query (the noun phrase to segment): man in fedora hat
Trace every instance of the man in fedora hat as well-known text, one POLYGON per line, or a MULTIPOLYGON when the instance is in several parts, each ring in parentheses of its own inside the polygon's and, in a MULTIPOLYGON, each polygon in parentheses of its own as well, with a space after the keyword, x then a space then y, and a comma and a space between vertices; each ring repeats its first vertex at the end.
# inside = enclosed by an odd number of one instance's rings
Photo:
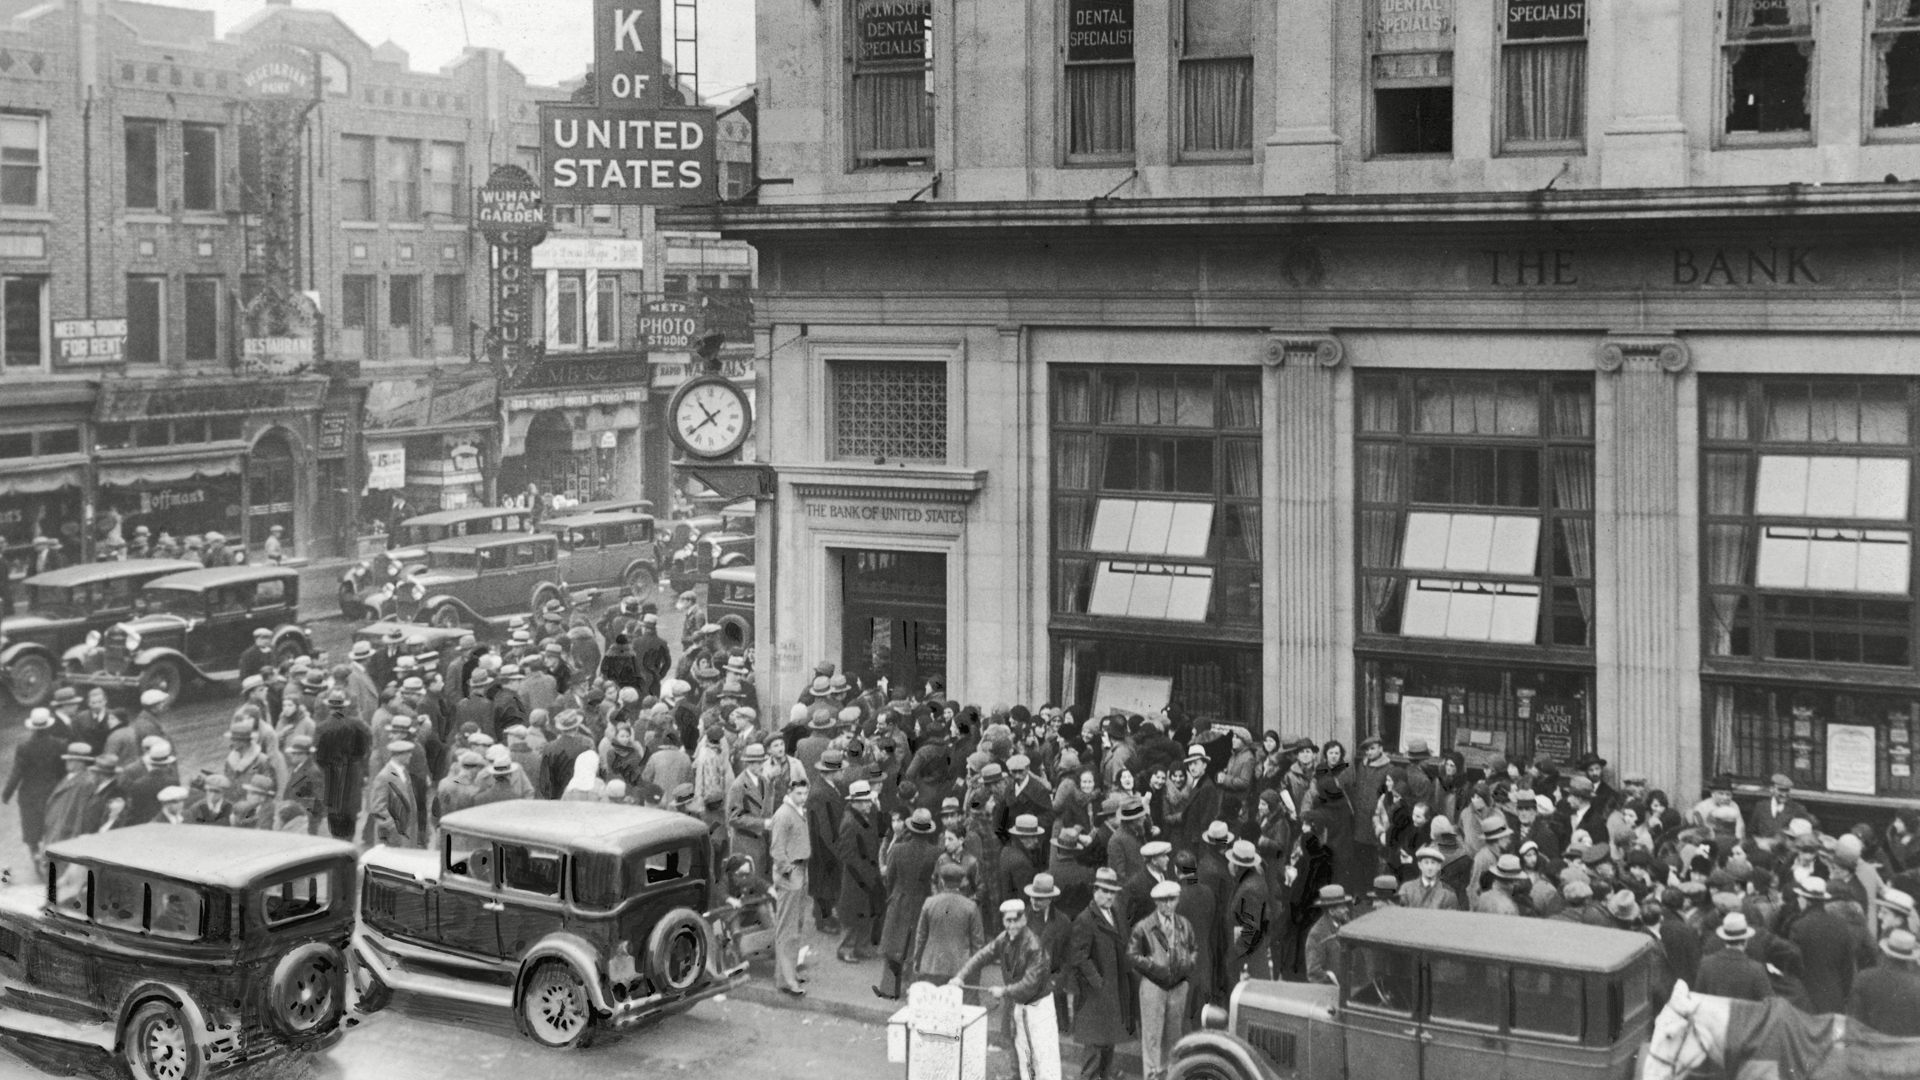
POLYGON ((330 835, 344 839, 353 837, 356 817, 360 811, 370 758, 373 737, 369 725, 352 712, 352 704, 343 689, 335 688, 325 699, 326 717, 317 724, 314 733, 314 760, 325 780, 324 808, 330 835))
POLYGON ((1072 1036, 1085 1049, 1081 1080, 1112 1080, 1115 1046, 1132 1040, 1137 1029, 1131 967, 1127 959, 1128 930, 1121 925, 1121 913, 1115 909, 1121 890, 1121 879, 1111 867, 1102 867, 1096 872, 1092 901, 1074 923, 1067 966, 1076 981, 1076 1010, 1072 1036))
POLYGON ((1496 812, 1485 816, 1480 823, 1482 847, 1475 853, 1471 867, 1468 888, 1468 898, 1470 902, 1477 899, 1483 890, 1487 874, 1497 863, 1501 856, 1508 853, 1512 842, 1512 832, 1504 814, 1496 812))
POLYGON ((55 689, 48 703, 56 731, 61 737, 63 743, 73 741, 93 741, 95 730, 104 739, 104 722, 94 720, 89 716, 78 693, 70 686, 63 683, 55 689))
POLYGON ((1721 944, 1701 957, 1692 986, 1696 992, 1752 1001, 1765 1001, 1772 993, 1765 965, 1746 954, 1746 948, 1756 933, 1743 912, 1735 911, 1726 914, 1712 935, 1721 944))
POLYGON ((644 696, 658 696, 662 683, 672 671, 673 664, 670 647, 659 634, 659 619, 657 614, 648 613, 641 616, 638 632, 632 635, 630 643, 639 680, 638 688, 644 696))
POLYGON ((248 776, 242 785, 238 801, 234 807, 230 823, 234 827, 239 828, 272 831, 275 823, 275 788, 273 778, 264 774, 256 773, 248 776))
POLYGON ((1307 933, 1304 951, 1306 979, 1310 982, 1337 982, 1341 967, 1341 947, 1336 935, 1338 929, 1350 921, 1353 900, 1339 884, 1327 884, 1320 889, 1314 905, 1320 914, 1307 933))
POLYGON ((770 799, 763 768, 767 756, 762 745, 755 743, 747 746, 741 752, 739 773, 732 778, 725 799, 725 817, 728 827, 730 851, 752 857, 756 867, 767 867, 767 835, 778 800, 770 799))
POLYGON ((1072 1014, 1070 990, 1067 985, 1071 975, 1066 968, 1072 937, 1073 919, 1061 911, 1056 904, 1062 893, 1050 872, 1039 872, 1023 890, 1029 909, 1028 926, 1039 939, 1049 958, 1057 1027, 1070 1027, 1072 1014))
MULTIPOLYGON (((809 894, 813 903, 815 927, 822 933, 837 934, 843 930, 835 908, 841 889, 842 870, 838 853, 839 829, 847 811, 845 753, 836 747, 823 754, 818 764, 818 781, 810 784, 805 810, 813 855, 809 867, 809 894)), ((774 738, 767 743, 767 759, 761 767, 770 797, 783 800, 795 780, 807 777, 794 759, 785 756, 780 739, 774 738)))
POLYGON ((1227 981, 1229 985, 1245 978, 1273 978, 1269 943, 1275 912, 1267 880, 1257 851, 1250 841, 1238 840, 1227 853, 1228 865, 1235 878, 1226 916, 1228 934, 1227 953, 1227 981))
POLYGON ((554 736, 540 752, 540 776, 532 778, 539 795, 544 798, 555 799, 564 791, 572 776, 574 760, 583 752, 595 749, 594 744, 584 730, 584 715, 579 709, 563 709, 553 720, 555 731, 554 736))
POLYGON ((937 826, 930 811, 920 806, 905 821, 896 820, 893 838, 881 866, 882 880, 888 891, 880 946, 885 965, 880 983, 872 988, 877 997, 896 1000, 903 992, 904 969, 911 954, 912 939, 921 909, 929 896, 933 872, 942 851, 935 840, 937 826))
POLYGON ((852 964, 872 957, 874 918, 885 908, 886 896, 879 864, 881 833, 874 789, 868 780, 855 780, 847 789, 844 808, 834 833, 834 853, 837 864, 837 892, 831 909, 846 931, 837 951, 838 959, 852 964))
POLYGON ((287 781, 282 793, 282 802, 299 807, 300 814, 307 823, 305 831, 311 835, 318 835, 325 815, 325 777, 314 760, 314 737, 306 734, 295 734, 288 739, 285 748, 288 771, 287 781))
POLYGON ((423 846, 418 824, 418 812, 409 765, 415 750, 415 744, 405 739, 394 739, 386 744, 388 759, 373 779, 369 792, 367 820, 364 839, 370 845, 384 844, 392 847, 415 848, 423 846))
POLYGON ((1091 901, 1097 860, 1091 851, 1088 836, 1075 825, 1062 825, 1052 840, 1049 870, 1061 894, 1054 905, 1069 919, 1076 919, 1091 901))
POLYGON ((27 738, 16 748, 12 767, 0 798, 2 802, 18 797, 22 840, 32 857, 37 860, 46 830, 49 799, 60 783, 65 771, 63 759, 75 741, 70 735, 59 730, 60 725, 48 708, 32 709, 25 723, 27 738))
POLYGON ((1030 814, 1020 814, 1015 817, 1008 831, 1008 842, 1002 846, 999 856, 997 890, 996 895, 1012 898, 1022 897, 1026 887, 1044 864, 1045 853, 1042 848, 1046 833, 1038 818, 1030 814))
POLYGON ((226 775, 216 773, 205 777, 202 797, 187 808, 186 815, 187 823, 226 826, 231 824, 233 805, 230 798, 232 782, 226 775))
POLYGON ((1818 877, 1808 877, 1797 882, 1794 890, 1802 913, 1792 923, 1787 936, 1801 950, 1803 961, 1803 979, 1807 993, 1817 1012, 1838 1013, 1845 1009, 1855 974, 1854 939, 1850 926, 1827 908, 1831 897, 1827 881, 1818 877))
POLYGON ((1002 931, 971 956, 948 984, 961 987, 974 981, 988 964, 995 964, 1001 973, 1001 985, 986 990, 993 1002, 1006 1004, 1014 1044, 1019 1080, 1060 1080, 1060 1059, 1056 1010, 1052 1002, 1053 990, 1052 964, 1043 942, 1030 926, 1025 901, 1011 897, 1000 904, 999 912, 1002 931))
POLYGON ((1517 916, 1523 913, 1514 894, 1516 885, 1526 877, 1518 856, 1509 853, 1499 855, 1492 866, 1485 872, 1489 883, 1474 897, 1471 910, 1477 913, 1517 916))
POLYGON ((1920 1037, 1920 946, 1913 931, 1902 928, 1894 930, 1878 943, 1883 956, 1875 966, 1862 971, 1854 979, 1847 1004, 1846 1015, 1885 1035, 1903 1037, 1920 1037))
POLYGON ((121 786, 129 802, 127 818, 129 823, 141 823, 151 820, 159 810, 158 794, 161 789, 181 783, 176 757, 170 743, 164 739, 153 739, 148 741, 146 749, 140 760, 127 768, 121 778, 121 786))
POLYGON ((1120 796, 1110 818, 1112 830, 1106 844, 1106 865, 1114 871, 1124 883, 1145 870, 1145 859, 1141 853, 1148 814, 1145 802, 1136 796, 1120 796))
POLYGON ((94 757, 92 749, 87 743, 75 741, 67 745, 60 756, 65 772, 50 791, 45 806, 44 830, 41 837, 41 847, 78 835, 83 831, 82 825, 91 786, 89 767, 94 757))

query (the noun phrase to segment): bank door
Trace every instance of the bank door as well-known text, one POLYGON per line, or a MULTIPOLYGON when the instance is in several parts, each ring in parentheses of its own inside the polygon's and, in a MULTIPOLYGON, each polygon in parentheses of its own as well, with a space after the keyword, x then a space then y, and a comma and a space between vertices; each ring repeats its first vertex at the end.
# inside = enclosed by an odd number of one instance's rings
POLYGON ((929 679, 946 677, 947 631, 945 555, 935 553, 852 550, 840 552, 843 575, 843 668, 854 672, 869 671, 886 677, 891 685, 904 685, 917 690, 929 679))

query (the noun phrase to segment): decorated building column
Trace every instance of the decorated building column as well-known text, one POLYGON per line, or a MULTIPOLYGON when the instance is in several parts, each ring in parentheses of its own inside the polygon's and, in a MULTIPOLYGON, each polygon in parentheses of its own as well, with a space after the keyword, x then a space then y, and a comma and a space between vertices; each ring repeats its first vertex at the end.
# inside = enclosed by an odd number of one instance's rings
POLYGON ((1342 700, 1339 688, 1350 681, 1338 677, 1343 664, 1352 663, 1340 645, 1346 639, 1336 624, 1341 611, 1342 551, 1337 519, 1339 462, 1336 383, 1345 348, 1329 333, 1271 331, 1265 353, 1263 432, 1263 472, 1267 488, 1263 504, 1263 592, 1267 721, 1287 736, 1306 734, 1323 741, 1350 729, 1351 702, 1342 700))
POLYGON ((1691 425, 1682 423, 1691 413, 1690 355, 1684 342, 1667 335, 1611 335, 1598 346, 1596 400, 1596 631, 1598 747, 1620 773, 1643 772, 1654 785, 1683 799, 1684 778, 1697 777, 1700 748, 1698 692, 1698 613, 1694 605, 1697 565, 1691 425))

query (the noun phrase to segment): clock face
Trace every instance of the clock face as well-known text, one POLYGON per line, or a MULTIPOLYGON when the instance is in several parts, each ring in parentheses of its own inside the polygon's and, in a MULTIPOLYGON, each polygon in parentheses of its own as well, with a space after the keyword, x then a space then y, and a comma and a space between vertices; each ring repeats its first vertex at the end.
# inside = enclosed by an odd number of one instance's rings
POLYGON ((673 408, 672 425, 682 445, 688 452, 701 456, 716 457, 731 452, 745 440, 750 424, 746 401, 739 389, 723 379, 693 383, 682 391, 673 408))

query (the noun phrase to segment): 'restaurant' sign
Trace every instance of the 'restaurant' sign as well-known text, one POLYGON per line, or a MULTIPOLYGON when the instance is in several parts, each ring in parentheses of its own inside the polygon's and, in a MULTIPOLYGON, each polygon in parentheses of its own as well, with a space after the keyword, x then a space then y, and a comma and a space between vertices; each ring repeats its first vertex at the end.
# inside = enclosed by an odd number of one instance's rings
POLYGON ((715 119, 713 109, 677 106, 648 109, 544 103, 540 107, 544 195, 553 204, 687 205, 716 202, 715 119))
POLYGON ((474 214, 474 227, 490 236, 505 230, 517 230, 544 227, 545 213, 539 187, 523 168, 511 164, 494 167, 486 183, 478 191, 474 214))
POLYGON ((599 103, 606 106, 625 105, 652 109, 665 104, 665 83, 661 61, 662 19, 658 0, 594 0, 595 62, 593 72, 599 103))
POLYGON ((1134 0, 1070 0, 1067 51, 1067 61, 1131 60, 1134 55, 1134 0))
POLYGON ((927 43, 931 12, 931 0, 859 0, 856 9, 856 29, 857 59, 863 62, 899 61, 923 61, 927 59, 927 43))
POLYGON ((1585 0, 1506 0, 1506 40, 1518 40, 1567 37, 1583 37, 1586 32, 1587 5, 1585 0))

